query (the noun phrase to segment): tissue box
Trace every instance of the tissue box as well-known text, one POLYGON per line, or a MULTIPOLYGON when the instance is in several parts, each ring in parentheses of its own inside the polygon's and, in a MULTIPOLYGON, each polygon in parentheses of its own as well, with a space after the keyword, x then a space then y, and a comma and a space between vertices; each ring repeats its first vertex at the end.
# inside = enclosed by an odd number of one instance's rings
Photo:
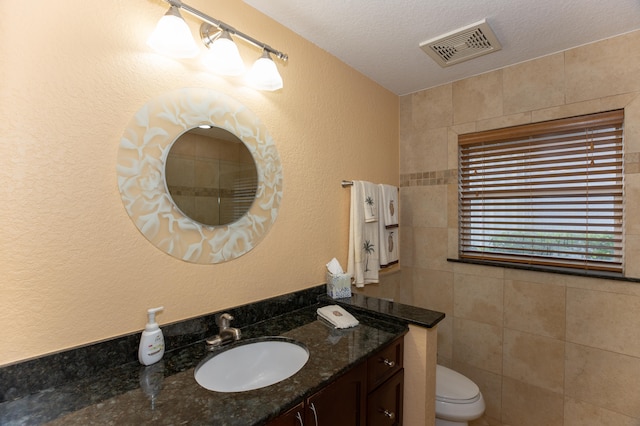
POLYGON ((351 297, 351 274, 333 274, 328 271, 326 275, 327 287, 327 294, 331 297, 335 299, 340 298, 346 298, 351 297))

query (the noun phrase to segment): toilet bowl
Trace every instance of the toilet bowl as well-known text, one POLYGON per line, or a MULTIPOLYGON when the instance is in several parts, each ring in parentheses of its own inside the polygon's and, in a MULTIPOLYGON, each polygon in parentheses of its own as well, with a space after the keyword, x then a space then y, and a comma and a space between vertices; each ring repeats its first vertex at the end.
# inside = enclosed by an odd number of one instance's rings
POLYGON ((436 401, 435 405, 436 421, 436 426, 464 426, 468 425, 468 421, 479 418, 484 413, 485 407, 485 403, 481 393, 477 385, 472 381, 463 375, 441 365, 437 365, 436 370, 436 401))

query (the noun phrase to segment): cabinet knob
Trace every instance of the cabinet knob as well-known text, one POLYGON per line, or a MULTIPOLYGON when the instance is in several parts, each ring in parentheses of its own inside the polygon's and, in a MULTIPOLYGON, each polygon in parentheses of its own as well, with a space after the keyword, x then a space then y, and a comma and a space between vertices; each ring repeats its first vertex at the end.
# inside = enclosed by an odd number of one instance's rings
POLYGON ((382 412, 384 416, 392 420, 395 419, 395 413, 385 409, 382 412))
POLYGON ((386 358, 385 357, 382 361, 385 365, 391 368, 395 366, 395 362, 386 358))

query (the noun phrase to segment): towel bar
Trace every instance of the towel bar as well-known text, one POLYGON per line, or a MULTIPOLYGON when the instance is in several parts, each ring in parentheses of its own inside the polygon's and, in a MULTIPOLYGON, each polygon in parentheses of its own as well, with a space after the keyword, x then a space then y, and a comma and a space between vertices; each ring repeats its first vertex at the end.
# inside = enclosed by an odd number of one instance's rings
MULTIPOLYGON (((341 181, 341 185, 344 189, 345 188, 348 186, 353 186, 354 182, 352 181, 347 180, 343 180, 341 181)), ((398 192, 400 189, 401 188, 398 188, 398 192)))

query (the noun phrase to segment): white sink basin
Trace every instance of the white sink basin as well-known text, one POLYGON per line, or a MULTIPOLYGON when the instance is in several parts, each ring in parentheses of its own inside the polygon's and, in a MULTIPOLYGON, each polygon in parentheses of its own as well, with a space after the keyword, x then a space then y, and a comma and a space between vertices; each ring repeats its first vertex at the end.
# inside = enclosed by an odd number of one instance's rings
POLYGON ((195 378, 199 385, 209 390, 220 392, 241 392, 265 387, 279 382, 295 374, 305 365, 309 357, 308 349, 290 340, 279 339, 275 340, 261 340, 242 342, 209 358, 201 363, 195 370, 195 378))

